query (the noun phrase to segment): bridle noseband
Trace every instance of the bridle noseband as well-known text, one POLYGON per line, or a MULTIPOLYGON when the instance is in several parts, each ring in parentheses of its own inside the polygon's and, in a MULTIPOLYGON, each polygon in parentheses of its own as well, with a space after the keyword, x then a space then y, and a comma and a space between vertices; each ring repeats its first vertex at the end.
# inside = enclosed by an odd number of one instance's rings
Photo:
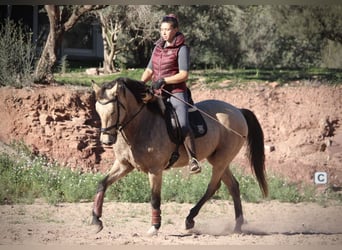
POLYGON ((120 131, 121 132, 127 124, 133 120, 142 110, 145 105, 141 105, 140 109, 126 122, 124 124, 120 124, 120 106, 125 110, 126 110, 125 106, 120 102, 117 96, 115 96, 115 97, 109 100, 103 102, 99 100, 97 102, 102 105, 106 105, 110 103, 115 103, 117 112, 116 120, 115 124, 105 128, 103 127, 101 127, 100 132, 104 134, 111 135, 110 130, 115 129, 115 133, 117 133, 117 131, 120 131))
POLYGON ((124 105, 118 100, 117 96, 115 96, 115 97, 111 99, 106 101, 102 101, 98 100, 97 102, 102 105, 106 105, 110 103, 115 103, 116 105, 117 112, 116 121, 114 125, 104 128, 105 127, 101 127, 100 131, 101 133, 111 135, 111 133, 109 133, 110 130, 115 129, 115 131, 119 130, 120 126, 119 122, 120 120, 120 110, 119 106, 121 106, 125 109, 124 105))

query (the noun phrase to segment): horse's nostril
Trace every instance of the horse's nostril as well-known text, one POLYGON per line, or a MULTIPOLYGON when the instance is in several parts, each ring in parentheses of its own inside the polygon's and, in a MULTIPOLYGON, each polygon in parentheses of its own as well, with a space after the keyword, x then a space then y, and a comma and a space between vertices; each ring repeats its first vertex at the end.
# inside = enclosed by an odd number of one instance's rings
POLYGON ((115 143, 116 139, 116 135, 105 135, 107 136, 102 136, 101 138, 101 142, 106 145, 110 145, 109 146, 115 143))

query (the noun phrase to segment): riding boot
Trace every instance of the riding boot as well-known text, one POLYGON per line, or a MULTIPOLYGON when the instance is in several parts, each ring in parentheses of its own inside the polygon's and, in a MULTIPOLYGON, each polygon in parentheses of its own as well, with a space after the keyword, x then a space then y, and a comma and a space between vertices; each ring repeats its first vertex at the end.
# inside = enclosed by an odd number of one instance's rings
POLYGON ((197 159, 196 158, 196 151, 195 147, 194 138, 192 132, 189 132, 187 136, 184 139, 184 145, 186 150, 189 157, 189 169, 191 174, 195 174, 201 172, 201 167, 197 159))

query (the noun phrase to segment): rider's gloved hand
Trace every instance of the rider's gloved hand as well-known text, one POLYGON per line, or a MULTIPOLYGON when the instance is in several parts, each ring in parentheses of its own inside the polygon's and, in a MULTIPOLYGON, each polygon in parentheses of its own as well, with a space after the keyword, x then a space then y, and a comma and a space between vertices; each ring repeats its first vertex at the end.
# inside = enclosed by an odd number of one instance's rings
POLYGON ((158 90, 162 88, 166 83, 164 78, 162 78, 158 80, 157 81, 152 83, 152 90, 158 90))

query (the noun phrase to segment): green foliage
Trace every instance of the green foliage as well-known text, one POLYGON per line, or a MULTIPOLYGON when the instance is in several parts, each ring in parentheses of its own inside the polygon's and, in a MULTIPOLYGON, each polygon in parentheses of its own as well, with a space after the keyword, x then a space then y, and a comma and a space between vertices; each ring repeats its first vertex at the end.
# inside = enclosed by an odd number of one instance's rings
POLYGON ((146 202, 150 201, 150 191, 148 179, 146 174, 141 172, 135 171, 122 179, 115 183, 109 188, 106 194, 109 199, 112 200, 128 202, 146 202))
POLYGON ((6 18, 5 22, 0 24, 0 86, 11 85, 11 86, 20 87, 28 85, 32 83, 32 78, 31 74, 33 70, 33 66, 34 56, 35 51, 34 46, 31 41, 31 34, 28 32, 26 30, 21 23, 17 24, 10 20, 6 18))
POLYGON ((210 174, 210 170, 208 168, 204 168, 202 173, 199 175, 184 177, 181 169, 173 169, 165 173, 164 175, 162 191, 162 199, 168 201, 173 201, 181 203, 187 202, 194 203, 198 201, 204 194, 208 184, 210 174))
POLYGON ((123 70, 118 73, 104 75, 98 76, 90 76, 82 72, 78 72, 78 70, 71 70, 72 72, 71 73, 63 74, 59 74, 55 75, 55 78, 57 82, 64 84, 68 84, 84 86, 91 86, 93 79, 96 83, 101 84, 107 82, 109 82, 119 77, 128 77, 133 79, 140 80, 140 78, 143 72, 143 69, 137 69, 135 70, 123 70))
MULTIPOLYGON (((104 178, 104 174, 81 173, 48 161, 43 157, 32 156, 25 151, 18 149, 18 155, 14 157, 4 153, 0 154, 0 204, 7 203, 32 203, 37 198, 43 198, 52 205, 61 202, 78 202, 82 200, 89 201, 93 199, 99 181, 104 178)), ((162 200, 165 202, 172 201, 182 203, 196 203, 204 194, 211 176, 211 168, 208 163, 205 163, 201 174, 190 176, 182 169, 172 169, 164 173, 162 189, 162 200)), ((317 194, 314 187, 306 186, 300 186, 273 175, 269 175, 268 179, 270 195, 267 199, 271 200, 275 199, 284 202, 318 202, 323 204, 332 199, 338 202, 342 202, 342 197, 331 190, 327 190, 324 194, 317 194)), ((138 171, 133 172, 108 188, 106 195, 107 199, 111 200, 127 202, 149 202, 151 193, 148 180, 147 175, 138 171)), ((233 166, 232 171, 239 183, 240 187, 241 199, 248 202, 260 202, 264 200, 257 182, 254 176, 245 174, 239 169, 233 166)), ((220 188, 212 199, 221 199, 232 200, 224 184, 220 188)))
POLYGON ((204 69, 220 67, 225 68, 232 66, 234 68, 256 68, 260 69, 271 68, 293 68, 291 69, 318 67, 342 68, 341 59, 342 54, 341 45, 342 41, 340 31, 342 27, 342 22, 340 16, 342 6, 338 5, 317 6, 303 5, 250 5, 246 6, 226 5, 198 5, 194 6, 163 6, 158 9, 168 13, 173 12, 178 14, 180 22, 180 29, 186 36, 187 42, 191 49, 191 68, 196 69, 204 69), (331 60, 332 56, 338 60, 331 60))
POLYGON ((63 74, 67 73, 67 72, 69 69, 69 63, 67 59, 67 56, 65 55, 61 58, 60 67, 60 73, 63 74))
MULTIPOLYGON (((328 69, 312 68, 310 69, 297 70, 283 69, 230 69, 226 70, 222 69, 210 70, 195 70, 191 71, 188 82, 190 86, 195 83, 201 82, 211 88, 219 88, 218 83, 228 80, 232 82, 224 88, 230 88, 257 81, 270 81, 268 82, 277 81, 280 83, 287 83, 293 81, 299 81, 303 80, 314 81, 324 84, 342 84, 342 70, 328 69)), ((119 77, 128 77, 139 81, 144 69, 135 69, 133 70, 125 70, 115 74, 98 76, 91 76, 78 72, 74 72, 61 75, 56 75, 55 78, 59 83, 76 85, 91 86, 91 79, 100 84, 111 81, 119 77)))
POLYGON ((82 200, 88 200, 92 199, 99 179, 102 176, 86 173, 74 172, 67 168, 62 168, 55 163, 49 163, 44 157, 30 157, 28 159, 26 154, 22 161, 20 157, 15 159, 5 154, 0 154, 0 203, 13 202, 19 202, 32 203, 35 198, 45 198, 47 202, 54 204, 65 201, 68 202, 74 202, 82 200))

